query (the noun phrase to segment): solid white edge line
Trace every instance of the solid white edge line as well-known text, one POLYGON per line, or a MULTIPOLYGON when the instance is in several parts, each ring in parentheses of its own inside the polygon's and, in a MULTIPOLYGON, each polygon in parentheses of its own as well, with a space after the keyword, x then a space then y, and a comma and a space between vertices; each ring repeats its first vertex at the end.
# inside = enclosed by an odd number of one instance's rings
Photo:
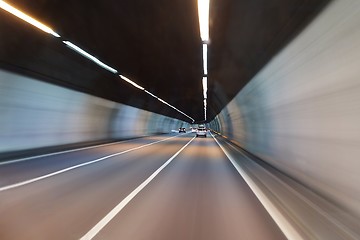
MULTIPOLYGON (((0 166, 16 163, 30 160, 39 158, 57 155, 67 153, 73 152, 90 149, 118 144, 120 143, 124 143, 138 140, 140 138, 135 138, 137 139, 121 140, 114 142, 102 144, 91 146, 81 148, 77 148, 69 150, 62 151, 51 153, 28 157, 12 160, 0 162, 0 166)), ((141 137, 141 138, 154 137, 152 136, 143 136, 145 137, 141 137)), ((159 135, 155 135, 153 136, 157 136, 159 135)))
POLYGON ((82 237, 81 236, 80 240, 90 240, 94 238, 115 216, 134 198, 137 194, 153 180, 163 169, 189 145, 195 138, 194 136, 190 141, 179 150, 169 159, 159 168, 142 183, 126 197, 114 208, 101 220, 89 231, 82 237))
POLYGON ((276 207, 271 201, 262 191, 251 178, 239 165, 232 157, 227 151, 217 140, 210 132, 211 135, 219 146, 230 161, 235 168, 245 181, 249 187, 272 218, 286 237, 287 239, 294 240, 302 240, 304 239, 296 230, 286 219, 280 211, 276 207))
POLYGON ((112 157, 127 153, 136 150, 168 140, 182 135, 177 135, 172 137, 171 137, 140 146, 133 148, 120 152, 105 156, 91 161, 80 164, 70 167, 51 173, 38 177, 32 179, 17 183, 2 187, 0 187, 0 192, 3 191, 26 185, 57 175, 78 168, 102 161, 112 157))

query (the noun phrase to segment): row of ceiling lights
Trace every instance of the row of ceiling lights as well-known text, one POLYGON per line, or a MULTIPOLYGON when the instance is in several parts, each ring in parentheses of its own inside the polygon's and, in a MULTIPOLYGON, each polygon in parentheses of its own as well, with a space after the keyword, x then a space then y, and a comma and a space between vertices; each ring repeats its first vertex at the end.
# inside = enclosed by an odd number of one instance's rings
MULTIPOLYGON (((26 14, 15 8, 4 1, 0 0, 0 8, 12 14, 34 26, 41 30, 50 34, 57 38, 61 38, 61 36, 53 30, 47 26, 38 21, 26 14)), ((97 58, 87 52, 69 41, 62 41, 66 46, 80 54, 86 58, 92 61, 101 67, 114 74, 118 74, 118 71, 104 63, 97 58)), ((143 87, 137 84, 131 80, 124 76, 120 74, 119 77, 130 84, 146 93, 155 98, 164 104, 172 108, 183 115, 190 119, 194 124, 195 120, 194 119, 180 110, 148 91, 143 87)))
POLYGON ((203 49, 203 76, 202 80, 204 104, 204 114, 205 122, 207 119, 207 89, 208 91, 207 84, 207 76, 208 72, 207 65, 207 61, 208 57, 207 56, 209 40, 209 14, 210 0, 198 0, 198 13, 199 17, 200 33, 202 41, 203 49))

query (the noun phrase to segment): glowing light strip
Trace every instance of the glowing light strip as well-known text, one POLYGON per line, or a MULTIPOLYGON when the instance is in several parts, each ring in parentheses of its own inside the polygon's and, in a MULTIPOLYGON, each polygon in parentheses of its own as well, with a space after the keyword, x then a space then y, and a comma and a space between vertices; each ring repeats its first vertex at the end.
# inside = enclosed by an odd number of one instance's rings
POLYGON ((204 119, 207 120, 207 100, 206 99, 202 100, 204 101, 204 117, 205 115, 204 119))
POLYGON ((172 108, 183 115, 192 120, 192 122, 195 122, 195 120, 191 117, 175 107, 164 100, 158 97, 145 89, 144 88, 144 92, 155 98, 159 101, 168 106, 172 108))
POLYGON ((26 14, 17 9, 5 2, 1 0, 0 1, 0 8, 8 12, 25 21, 41 30, 52 35, 56 37, 60 37, 60 35, 58 34, 49 27, 45 25, 26 14))
MULTIPOLYGON (((43 24, 26 14, 15 8, 4 1, 0 0, 0 8, 8 12, 25 21, 41 30, 54 36, 60 38, 61 36, 55 32, 55 31, 43 24)), ((117 70, 109 66, 102 62, 97 58, 93 56, 84 50, 69 41, 61 41, 66 45, 73 50, 77 52, 88 59, 92 61, 101 67, 115 74, 119 73, 117 70)), ((155 95, 148 91, 143 87, 137 84, 126 77, 122 75, 119 75, 122 79, 131 84, 135 87, 144 91, 148 94, 182 114, 192 120, 193 123, 195 120, 186 114, 155 95)))
POLYGON ((207 93, 208 89, 207 82, 207 77, 203 77, 202 82, 203 87, 203 91, 204 99, 207 99, 207 93))
POLYGON ((158 99, 158 97, 150 92, 146 90, 144 90, 146 93, 157 99, 158 99))
POLYGON ((207 44, 203 44, 203 69, 204 75, 207 75, 208 73, 207 58, 207 50, 208 50, 207 46, 208 48, 207 44))
POLYGON ((202 40, 207 42, 209 39, 209 10, 210 0, 198 0, 198 10, 199 20, 200 32, 202 40))
POLYGON ((207 66, 209 35, 209 16, 210 0, 198 0, 198 12, 199 18, 200 36, 203 42, 203 71, 205 76, 204 76, 202 80, 203 86, 204 107, 205 121, 207 118, 207 106, 206 102, 207 96, 207 79, 206 75, 208 74, 208 66, 207 66))
POLYGON ((117 70, 105 64, 95 57, 85 51, 79 47, 72 43, 68 41, 64 41, 62 42, 68 46, 68 47, 77 52, 83 56, 94 62, 103 68, 115 74, 117 73, 117 70))
POLYGON ((157 98, 159 101, 167 105, 170 105, 168 103, 160 98, 157 98))
POLYGON ((143 90, 145 89, 141 86, 132 81, 126 77, 122 75, 119 75, 122 79, 134 86, 139 89, 143 90))

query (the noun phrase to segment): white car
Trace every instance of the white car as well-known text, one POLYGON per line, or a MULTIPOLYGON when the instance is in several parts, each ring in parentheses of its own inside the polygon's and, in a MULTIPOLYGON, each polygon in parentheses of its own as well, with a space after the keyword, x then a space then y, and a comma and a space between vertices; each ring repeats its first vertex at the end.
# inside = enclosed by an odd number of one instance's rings
POLYGON ((199 127, 196 131, 196 137, 201 136, 206 137, 207 135, 207 129, 204 127, 199 127))

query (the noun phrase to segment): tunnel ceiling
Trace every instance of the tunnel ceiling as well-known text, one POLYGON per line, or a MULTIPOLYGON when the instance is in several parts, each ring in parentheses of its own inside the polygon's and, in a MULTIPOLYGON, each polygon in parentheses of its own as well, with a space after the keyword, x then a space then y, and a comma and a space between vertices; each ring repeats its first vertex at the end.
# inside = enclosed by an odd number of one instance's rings
MULTIPOLYGON (((89 1, 39 0, 35 1, 21 0, 8 0, 9 3, 48 25, 62 36, 60 40, 40 31, 3 11, 0 12, 0 63, 2 67, 70 88, 169 116, 189 121, 187 118, 141 91, 135 88, 66 47, 61 40, 69 40, 91 53, 126 76, 197 120, 204 119, 201 81, 202 77, 202 44, 199 32, 196 0, 123 0, 89 1)), ((271 58, 306 26, 309 22, 328 1, 321 0, 212 0, 210 8, 210 26, 209 65, 208 120, 212 119, 271 58)))

